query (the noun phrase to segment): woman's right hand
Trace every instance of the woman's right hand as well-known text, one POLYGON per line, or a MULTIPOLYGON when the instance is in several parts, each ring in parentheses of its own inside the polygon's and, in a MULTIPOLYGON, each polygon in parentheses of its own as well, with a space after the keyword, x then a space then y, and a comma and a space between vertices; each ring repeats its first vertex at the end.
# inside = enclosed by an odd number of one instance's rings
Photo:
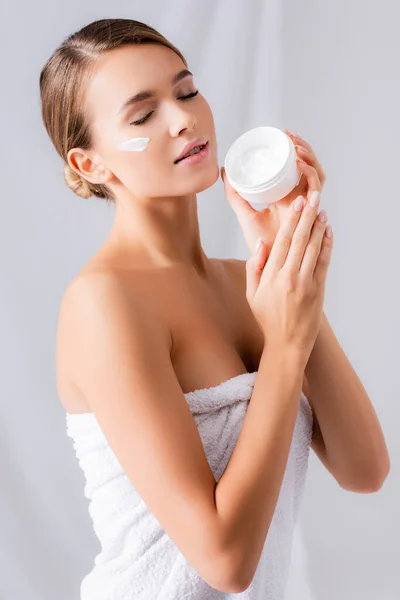
POLYGON ((306 366, 321 324, 326 278, 333 246, 333 237, 326 236, 327 220, 320 222, 319 215, 327 215, 325 211, 318 212, 318 205, 314 208, 307 202, 303 209, 303 197, 299 196, 301 203, 300 211, 295 210, 293 201, 285 221, 281 224, 268 257, 266 248, 262 242, 258 252, 246 261, 246 297, 252 311, 263 332, 266 346, 274 350, 292 351, 306 366))

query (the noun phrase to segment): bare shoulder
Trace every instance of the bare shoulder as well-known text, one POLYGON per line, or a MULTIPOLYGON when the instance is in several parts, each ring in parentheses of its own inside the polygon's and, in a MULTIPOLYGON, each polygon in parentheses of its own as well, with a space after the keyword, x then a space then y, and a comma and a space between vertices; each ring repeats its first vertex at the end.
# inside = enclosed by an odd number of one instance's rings
MULTIPOLYGON (((166 355, 169 355, 172 341, 169 329, 153 308, 152 303, 142 289, 139 278, 133 272, 129 275, 129 279, 110 269, 88 271, 77 276, 66 289, 62 299, 59 314, 57 337, 57 361, 67 368, 71 378, 78 386, 86 380, 91 367, 91 356, 94 356, 90 344, 97 340, 98 346, 94 349, 106 356, 106 351, 102 346, 103 342, 112 340, 115 344, 115 353, 117 354, 129 349, 132 340, 136 339, 138 343, 145 343, 143 337, 165 350, 166 355)), ((100 360, 101 356, 96 354, 96 360, 100 360)), ((107 349, 107 352, 111 358, 111 350, 107 349)))
POLYGON ((130 288, 129 288, 121 275, 111 269, 101 269, 88 271, 78 274, 71 282, 66 289, 61 302, 60 313, 64 314, 75 309, 84 310, 89 310, 92 308, 101 308, 112 302, 116 302, 115 308, 121 310, 125 303, 133 301, 133 306, 137 307, 141 305, 145 306, 140 290, 138 279, 136 281, 133 271, 130 277, 130 288), (138 292, 134 294, 129 293, 129 289, 135 289, 138 292))
POLYGON ((76 394, 82 397, 81 404, 87 405, 78 382, 84 375, 88 358, 87 354, 80 358, 81 351, 84 346, 83 342, 98 329, 98 336, 106 335, 108 331, 124 331, 128 334, 140 325, 144 328, 146 322, 160 341, 170 351, 172 344, 172 338, 169 329, 154 310, 140 287, 139 279, 135 280, 134 276, 130 278, 129 286, 119 274, 109 269, 87 271, 76 276, 67 287, 61 300, 58 317, 56 348, 56 362, 57 382, 60 398, 66 390, 74 389, 76 394))
POLYGON ((244 271, 245 273, 246 264, 246 260, 234 258, 229 258, 225 259, 222 259, 222 261, 227 267, 228 268, 235 270, 239 273, 244 271))
MULTIPOLYGON (((102 269, 84 272, 75 277, 65 290, 61 303, 59 315, 61 323, 65 320, 69 327, 76 326, 81 323, 89 324, 91 320, 109 318, 116 321, 120 320, 126 324, 130 322, 134 323, 135 319, 150 319, 171 344, 171 336, 168 328, 163 322, 156 310, 147 289, 142 284, 142 278, 135 274, 134 269, 129 273, 129 277, 122 275, 117 271, 112 269, 102 269)), ((102 321, 103 328, 107 326, 107 321, 102 321)))
MULTIPOLYGON (((60 316, 72 315, 74 310, 89 311, 93 309, 102 310, 112 309, 112 316, 126 311, 133 318, 139 313, 143 316, 147 314, 155 319, 156 311, 147 287, 143 285, 144 277, 140 274, 140 270, 130 269, 128 273, 110 267, 98 268, 84 270, 80 273, 70 282, 63 295, 60 307, 60 316)), ((150 274, 146 279, 150 279, 150 274)))
POLYGON ((226 272, 229 276, 231 280, 237 288, 239 292, 245 293, 246 289, 246 261, 241 259, 231 258, 226 259, 222 259, 223 266, 226 272))
MULTIPOLYGON (((106 270, 96 270, 88 271, 78 274, 68 285, 63 295, 60 306, 59 317, 59 326, 65 326, 72 327, 78 322, 73 319, 84 320, 86 316, 92 318, 96 313, 91 312, 105 310, 112 305, 114 311, 118 314, 128 300, 128 292, 122 278, 110 269, 106 270)), ((140 293, 132 297, 136 300, 138 306, 140 303, 140 293)), ((136 311, 132 309, 132 314, 136 311)))

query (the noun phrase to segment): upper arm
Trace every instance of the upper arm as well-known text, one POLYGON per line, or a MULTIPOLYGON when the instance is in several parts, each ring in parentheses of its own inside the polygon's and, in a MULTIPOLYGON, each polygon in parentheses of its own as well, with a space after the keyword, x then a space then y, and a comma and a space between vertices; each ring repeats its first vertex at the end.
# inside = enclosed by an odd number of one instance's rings
POLYGON ((60 317, 68 321, 69 342, 73 355, 72 371, 74 381, 83 393, 112 449, 125 472, 149 509, 201 577, 214 587, 226 592, 231 580, 228 575, 218 571, 219 564, 229 565, 219 553, 219 533, 214 493, 216 482, 206 457, 197 427, 171 364, 169 332, 141 299, 133 300, 127 297, 119 283, 107 275, 97 275, 73 284, 66 295, 60 317))

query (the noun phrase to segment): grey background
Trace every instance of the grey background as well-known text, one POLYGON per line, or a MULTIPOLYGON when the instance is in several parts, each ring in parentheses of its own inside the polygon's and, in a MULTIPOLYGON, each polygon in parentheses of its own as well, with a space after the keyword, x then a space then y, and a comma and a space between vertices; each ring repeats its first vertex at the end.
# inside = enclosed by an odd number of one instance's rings
MULTIPOLYGON (((90 570, 99 549, 83 493, 84 480, 65 430, 65 416, 57 397, 55 374, 55 336, 59 304, 66 286, 109 233, 114 210, 94 198, 84 200, 74 195, 63 183, 62 164, 41 123, 38 81, 43 64, 63 38, 91 21, 107 17, 127 17, 144 21, 157 28, 182 50, 212 108, 216 125, 220 166, 231 142, 247 129, 263 124, 292 129, 312 144, 328 175, 322 201, 334 230, 335 246, 327 282, 325 312, 340 342, 369 393, 384 429, 393 467, 380 493, 364 495, 343 491, 312 452, 299 526, 296 531, 288 600, 394 600, 400 598, 399 553, 399 361, 400 308, 398 231, 400 214, 398 183, 399 169, 399 4, 393 0, 348 2, 203 0, 199 2, 171 1, 56 3, 44 0, 1 4, 1 95, 2 134, 1 155, 2 209, 0 244, 0 340, 2 387, 0 398, 0 459, 2 482, 0 489, 0 600, 71 600, 77 598, 81 579, 90 570)), ((248 258, 247 247, 220 181, 197 197, 203 246, 209 256, 248 258)))

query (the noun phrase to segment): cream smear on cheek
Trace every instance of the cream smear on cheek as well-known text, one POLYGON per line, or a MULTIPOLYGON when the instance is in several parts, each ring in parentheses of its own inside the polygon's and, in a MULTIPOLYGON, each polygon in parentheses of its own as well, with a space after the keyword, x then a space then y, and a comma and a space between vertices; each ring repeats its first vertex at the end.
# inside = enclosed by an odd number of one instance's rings
POLYGON ((147 148, 150 138, 140 137, 136 137, 118 144, 117 148, 123 151, 143 151, 147 148))

